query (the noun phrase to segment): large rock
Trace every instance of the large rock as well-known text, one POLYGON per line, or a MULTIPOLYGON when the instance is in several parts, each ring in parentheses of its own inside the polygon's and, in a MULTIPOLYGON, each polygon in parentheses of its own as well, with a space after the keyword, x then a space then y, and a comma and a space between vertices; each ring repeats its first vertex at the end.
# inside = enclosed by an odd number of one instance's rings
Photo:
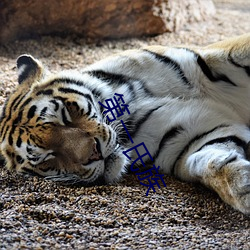
POLYGON ((34 37, 42 35, 55 34, 61 35, 74 33, 84 37, 101 39, 106 38, 136 37, 144 35, 154 35, 178 29, 185 23, 204 20, 214 13, 215 9, 212 0, 115 0, 15 0, 0 0, 0 43, 5 43, 17 39, 34 37))

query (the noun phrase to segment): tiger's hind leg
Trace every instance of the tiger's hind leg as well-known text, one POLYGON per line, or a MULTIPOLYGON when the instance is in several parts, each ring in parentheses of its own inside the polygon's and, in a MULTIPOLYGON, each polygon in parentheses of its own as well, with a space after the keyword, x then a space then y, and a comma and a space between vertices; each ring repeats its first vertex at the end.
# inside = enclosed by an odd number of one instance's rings
POLYGON ((185 180, 190 181, 198 181, 217 192, 221 198, 224 201, 236 209, 246 214, 250 214, 250 162, 245 157, 245 153, 231 147, 233 143, 229 143, 225 148, 224 144, 223 147, 213 145, 207 146, 203 149, 190 155, 186 160, 184 166, 176 168, 176 175, 185 180))

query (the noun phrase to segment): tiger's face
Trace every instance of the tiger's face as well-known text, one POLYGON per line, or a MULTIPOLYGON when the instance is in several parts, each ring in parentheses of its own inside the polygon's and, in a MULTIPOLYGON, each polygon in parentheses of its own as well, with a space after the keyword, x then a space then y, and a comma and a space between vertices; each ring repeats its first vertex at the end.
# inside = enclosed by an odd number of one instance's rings
POLYGON ((5 159, 7 168, 15 170, 19 172, 29 173, 45 177, 53 180, 71 184, 89 185, 111 183, 117 180, 121 175, 124 170, 126 163, 126 158, 122 153, 122 149, 117 140, 117 134, 113 128, 104 122, 98 105, 93 94, 84 84, 81 80, 66 76, 62 77, 52 76, 45 71, 41 63, 30 56, 24 55, 17 60, 17 65, 19 73, 18 81, 19 85, 15 91, 6 102, 3 112, 0 125, 1 137, 1 153, 5 159))

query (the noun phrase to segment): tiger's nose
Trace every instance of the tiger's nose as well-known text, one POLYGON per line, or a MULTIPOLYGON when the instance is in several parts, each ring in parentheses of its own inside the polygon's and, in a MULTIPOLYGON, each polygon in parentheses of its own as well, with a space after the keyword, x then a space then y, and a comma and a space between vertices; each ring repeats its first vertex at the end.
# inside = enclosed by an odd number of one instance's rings
POLYGON ((93 160, 95 161, 103 159, 101 151, 101 148, 99 140, 97 138, 93 138, 95 139, 95 143, 93 145, 93 150, 91 155, 89 159, 89 160, 93 160))

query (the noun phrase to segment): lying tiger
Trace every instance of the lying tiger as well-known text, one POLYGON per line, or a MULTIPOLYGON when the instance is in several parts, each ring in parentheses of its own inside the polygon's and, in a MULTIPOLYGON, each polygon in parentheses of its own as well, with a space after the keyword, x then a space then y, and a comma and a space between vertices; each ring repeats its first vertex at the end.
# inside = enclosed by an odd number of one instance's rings
MULTIPOLYGON (((124 129, 119 126, 120 122, 108 122, 98 102, 102 103, 116 93, 122 94, 129 107, 130 114, 124 113, 122 118, 135 145, 144 142, 153 158, 156 166, 160 166, 162 173, 171 174, 184 181, 200 182, 217 192, 224 201, 245 214, 250 213, 250 104, 250 33, 242 36, 219 42, 203 48, 171 47, 152 46, 137 50, 126 51, 103 60, 85 68, 82 72, 64 71, 53 75, 45 69, 40 61, 28 55, 21 55, 17 61, 19 85, 6 102, 2 113, 0 129, 1 133, 1 154, 5 159, 7 169, 39 175, 55 181, 80 184, 85 186, 118 182, 131 164, 122 152, 131 147, 131 143, 124 129)), ((132 160, 137 156, 131 154, 132 160)))

